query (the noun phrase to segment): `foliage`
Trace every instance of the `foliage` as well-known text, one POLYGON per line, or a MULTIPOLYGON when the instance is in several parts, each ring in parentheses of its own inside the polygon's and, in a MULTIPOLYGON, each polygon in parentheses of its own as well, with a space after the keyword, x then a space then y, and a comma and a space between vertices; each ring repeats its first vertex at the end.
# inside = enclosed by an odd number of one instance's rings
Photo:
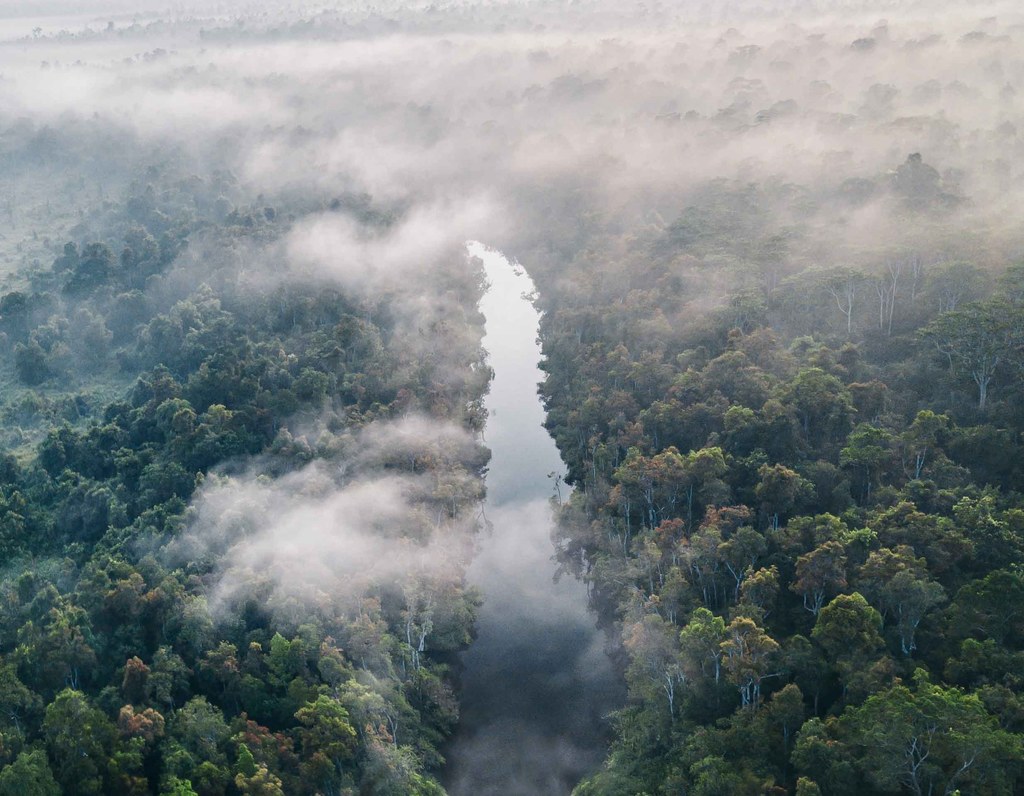
MULTIPOLYGON (((629 693, 605 767, 578 787, 578 793, 753 793, 1012 792, 1019 788, 1020 722, 1013 718, 1021 676, 1020 568, 1024 563, 1024 522, 1018 506, 1024 475, 1019 466, 1024 417, 1016 397, 1024 383, 1024 313, 1015 265, 1007 269, 1002 295, 986 294, 993 276, 970 262, 945 262, 913 249, 851 264, 808 268, 792 254, 803 244, 795 234, 780 248, 787 200, 768 201, 768 188, 715 182, 663 228, 644 230, 607 260, 592 247, 532 272, 540 290, 548 423, 576 489, 561 511, 557 540, 563 562, 587 580, 595 609, 619 630, 629 693), (784 696, 793 709, 780 746, 769 728, 771 709, 784 696), (676 320, 652 334, 641 333, 642 319, 653 314, 676 320), (707 278, 729 257, 731 292, 707 278), (935 743, 919 745, 929 726, 935 743), (934 684, 913 673, 931 671, 934 684)), ((893 172, 892 190, 913 213, 955 207, 933 168, 915 154, 893 172)))
MULTIPOLYGON (((270 286, 246 287, 238 252, 282 238, 292 222, 283 214, 241 206, 220 216, 203 180, 180 180, 171 172, 159 188, 136 186, 121 203, 108 202, 97 241, 67 243, 50 271, 35 275, 31 290, 0 297, 5 338, 0 352, 23 385, 27 444, 4 457, 0 469, 0 546, 7 564, 0 585, 0 794, 110 793, 191 796, 441 792, 432 775, 443 761, 439 748, 455 724, 447 666, 436 656, 468 643, 477 599, 462 587, 458 560, 450 578, 424 584, 418 592, 434 613, 414 651, 405 642, 408 607, 398 583, 374 582, 354 602, 334 596, 288 614, 261 603, 258 584, 235 605, 213 607, 219 562, 214 552, 185 556, 171 552, 195 519, 200 491, 251 461, 262 484, 317 462, 343 473, 361 431, 371 423, 416 414, 474 432, 482 425, 481 400, 490 375, 481 360, 480 280, 470 262, 458 259, 433 287, 445 296, 432 343, 447 356, 423 357, 420 333, 401 328, 384 300, 361 298, 314 279, 288 278, 270 286), (199 242, 207 254, 200 280, 182 251, 199 242)), ((439 446, 420 455, 382 454, 383 461, 363 465, 437 486, 418 498, 418 511, 436 517, 439 533, 472 524, 463 514, 479 499, 486 449, 449 450, 439 446)), ((413 522, 397 530, 414 543, 422 528, 413 522)))

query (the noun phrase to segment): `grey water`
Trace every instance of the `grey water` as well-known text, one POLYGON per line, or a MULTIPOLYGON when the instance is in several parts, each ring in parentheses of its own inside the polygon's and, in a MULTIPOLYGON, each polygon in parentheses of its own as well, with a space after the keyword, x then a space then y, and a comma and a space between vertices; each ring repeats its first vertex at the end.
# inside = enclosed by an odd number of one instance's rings
POLYGON ((486 515, 492 526, 482 540, 468 578, 484 594, 474 642, 462 657, 460 727, 448 752, 444 783, 451 796, 565 796, 583 776, 597 769, 605 755, 608 736, 607 715, 622 704, 621 687, 605 652, 604 637, 588 607, 585 585, 569 576, 554 580, 551 497, 556 493, 555 475, 565 474, 556 446, 542 425, 545 416, 536 390, 541 378, 537 311, 528 297, 535 289, 528 275, 499 254, 474 242, 469 252, 483 260, 490 287, 480 305, 486 319, 485 345, 494 376, 487 402, 489 413, 485 436, 493 455, 487 477, 486 515))

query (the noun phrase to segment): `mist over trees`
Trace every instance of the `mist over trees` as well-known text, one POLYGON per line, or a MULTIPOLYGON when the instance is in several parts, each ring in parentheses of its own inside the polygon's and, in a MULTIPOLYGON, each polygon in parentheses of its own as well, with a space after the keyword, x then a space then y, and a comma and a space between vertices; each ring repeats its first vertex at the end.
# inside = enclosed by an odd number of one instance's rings
POLYGON ((547 422, 574 487, 558 509, 558 566, 585 580, 629 691, 605 765, 577 787, 576 794, 1011 794, 1020 790, 1024 637, 1024 450, 1024 242, 1020 225, 1024 16, 1013 3, 835 2, 567 3, 173 4, 103 3, 0 4, 0 552, 0 793, 249 794, 436 794, 458 712, 456 653, 471 643, 479 596, 466 583, 485 487, 484 398, 491 375, 481 343, 483 274, 464 242, 478 239, 523 263, 538 288, 547 422))

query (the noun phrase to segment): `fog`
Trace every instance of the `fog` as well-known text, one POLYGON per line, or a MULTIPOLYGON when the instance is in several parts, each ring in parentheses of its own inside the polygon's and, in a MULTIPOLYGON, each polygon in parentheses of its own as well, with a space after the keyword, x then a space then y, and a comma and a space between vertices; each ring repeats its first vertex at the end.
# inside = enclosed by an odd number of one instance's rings
POLYGON ((444 493, 479 497, 480 483, 468 474, 480 453, 471 437, 458 427, 439 425, 411 415, 399 421, 369 424, 346 444, 351 450, 338 466, 319 461, 275 479, 254 472, 235 476, 212 476, 194 500, 195 516, 186 533, 166 550, 172 561, 194 564, 211 560, 215 575, 209 599, 215 617, 256 596, 287 625, 300 625, 314 607, 329 614, 351 608, 375 587, 422 588, 436 582, 461 583, 461 573, 473 548, 474 517, 459 517, 441 495, 436 473, 397 475, 386 467, 426 459, 445 470, 444 493))
POLYGON ((186 11, 122 31, 14 37, 4 44, 4 80, 0 90, 7 120, 25 116, 40 124, 57 124, 68 116, 97 118, 133 137, 137 145, 172 146, 201 166, 213 159, 232 168, 252 193, 320 197, 351 189, 403 207, 461 202, 469 211, 443 212, 452 226, 489 230, 489 218, 515 219, 487 239, 508 249, 534 244, 535 224, 573 225, 572 211, 551 209, 570 199, 612 227, 669 220, 704 181, 719 178, 790 185, 806 194, 807 205, 792 222, 840 234, 852 253, 900 242, 907 230, 886 228, 889 198, 884 191, 852 206, 836 206, 844 180, 882 178, 915 151, 936 168, 964 205, 946 227, 985 225, 997 241, 1017 245, 1010 219, 1021 189, 1013 167, 1020 145, 1021 19, 1008 5, 954 5, 939 15, 934 6, 851 3, 827 14, 814 6, 758 4, 745 16, 740 2, 719 11, 695 3, 677 14, 667 8, 568 6, 539 3, 319 12, 245 5, 200 18, 186 11), (541 219, 535 218, 537 191, 548 197, 541 219), (493 211, 481 211, 478 195, 486 194, 493 211), (390 20, 378 32, 368 20, 390 20))
MULTIPOLYGON (((877 268, 895 250, 912 249, 938 260, 1004 261, 1023 250, 1019 210, 1024 193, 1024 13, 1012 2, 633 2, 269 3, 7 2, 0 3, 0 149, 6 221, 0 253, 10 285, 18 268, 53 259, 65 240, 84 238, 102 196, 119 195, 153 163, 203 179, 235 205, 288 207, 288 231, 246 255, 245 290, 308 279, 341 288, 373 310, 393 313, 414 365, 439 381, 464 378, 475 365, 459 359, 476 341, 441 346, 429 333, 456 305, 460 281, 479 280, 478 265, 464 254, 465 240, 478 238, 508 254, 555 292, 566 264, 593 261, 595 284, 602 283, 601 263, 627 264, 642 256, 639 243, 666 230, 686 206, 711 202, 718 187, 756 187, 763 214, 789 235, 777 264, 782 277, 819 265, 851 263, 877 268), (938 172, 938 182, 916 195, 895 174, 913 152, 938 172)), ((318 462, 273 479, 258 460, 209 476, 192 504, 188 528, 167 555, 178 561, 216 560, 208 596, 214 614, 255 596, 296 624, 312 606, 353 610, 371 586, 410 590, 419 581, 462 583, 477 527, 477 516, 448 516, 429 473, 392 472, 384 460, 434 446, 469 458, 475 434, 411 415, 403 421, 375 421, 345 438, 341 464, 318 462)), ((489 553, 516 567, 491 583, 488 597, 497 608, 521 601, 520 585, 549 563, 549 552, 500 543, 489 553)), ((558 788, 600 761, 594 746, 584 750, 540 736, 524 749, 519 765, 560 771, 558 788)), ((727 257, 719 257, 676 323, 716 305, 734 285, 727 257)), ((181 268, 182 291, 203 281, 208 263, 237 252, 228 241, 196 239, 181 268)), ((530 500, 509 507, 500 480, 489 480, 493 523, 542 524, 547 502, 530 500)), ((536 622, 513 614, 503 628, 513 646, 544 643, 536 622)), ((492 767, 501 739, 461 750, 457 770, 492 767)), ((582 600, 571 617, 550 614, 548 625, 584 627, 582 600)), ((580 665, 601 656, 590 627, 580 665)), ((492 704, 501 711, 515 724, 515 705, 492 704)), ((480 488, 469 476, 454 489, 480 488)))

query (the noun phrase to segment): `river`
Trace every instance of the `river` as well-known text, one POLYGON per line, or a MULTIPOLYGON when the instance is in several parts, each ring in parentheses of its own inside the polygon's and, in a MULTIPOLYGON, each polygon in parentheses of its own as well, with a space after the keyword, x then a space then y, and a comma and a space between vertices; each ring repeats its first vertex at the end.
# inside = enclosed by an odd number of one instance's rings
POLYGON ((449 750, 444 784, 451 796, 565 796, 584 775, 596 769, 605 755, 608 729, 606 715, 622 703, 621 689, 604 649, 604 637, 587 608, 586 586, 568 575, 555 583, 550 499, 555 493, 555 475, 565 473, 554 442, 543 427, 544 413, 536 390, 541 378, 537 311, 525 296, 535 289, 528 275, 499 254, 474 242, 469 251, 483 260, 490 288, 480 304, 487 321, 484 342, 495 375, 487 401, 486 443, 492 449, 485 513, 493 528, 484 536, 468 577, 482 592, 484 601, 478 617, 476 640, 461 658, 461 724, 449 750))

